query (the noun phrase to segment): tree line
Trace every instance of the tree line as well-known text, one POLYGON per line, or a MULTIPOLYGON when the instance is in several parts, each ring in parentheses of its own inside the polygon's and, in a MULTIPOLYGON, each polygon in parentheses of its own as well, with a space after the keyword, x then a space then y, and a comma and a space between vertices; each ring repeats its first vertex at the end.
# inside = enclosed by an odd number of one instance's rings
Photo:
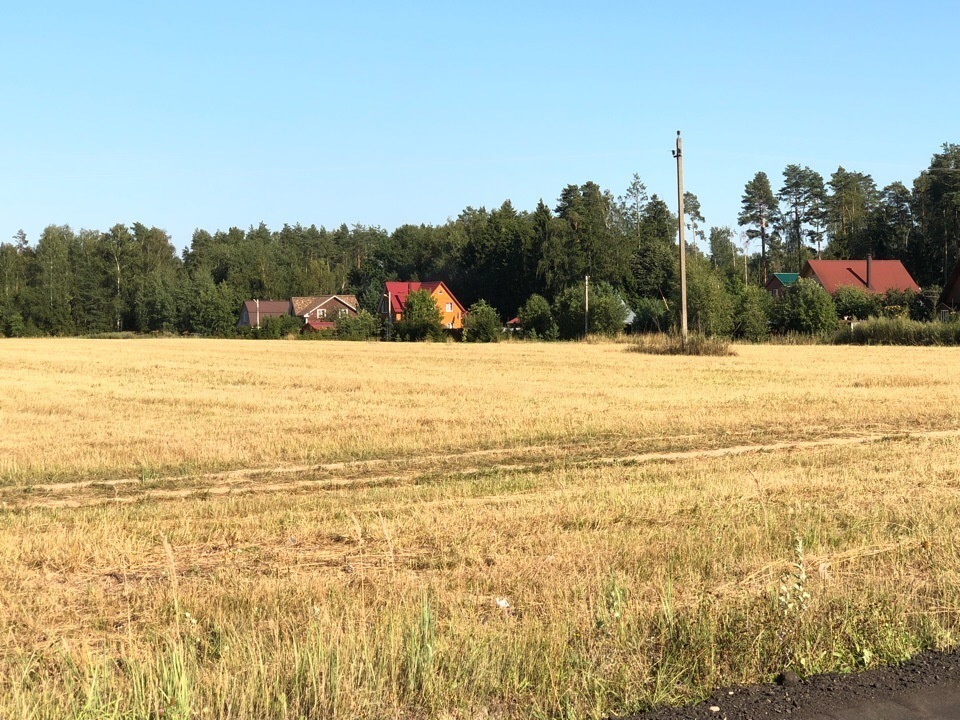
MULTIPOLYGON (((22 231, 0 246, 0 333, 8 336, 93 334, 119 331, 233 335, 241 301, 352 292, 368 312, 375 313, 387 279, 443 280, 467 307, 482 299, 505 320, 520 314, 534 295, 554 306, 581 292, 586 274, 601 293, 618 295, 648 326, 670 326, 675 315, 679 290, 676 219, 667 205, 636 176, 619 196, 593 182, 566 185, 552 207, 542 200, 531 210, 517 210, 509 200, 496 209, 466 207, 457 218, 440 225, 402 225, 391 232, 366 225, 331 229, 289 224, 276 231, 265 226, 195 231, 188 247, 179 255, 165 230, 136 223, 115 225, 105 232, 50 225, 32 244, 22 231)), ((807 166, 787 165, 777 186, 761 171, 745 184, 738 228, 709 226, 695 194, 685 194, 685 221, 690 230, 689 263, 693 322, 706 326, 714 303, 741 305, 771 272, 796 271, 811 257, 900 259, 923 288, 940 286, 957 259, 960 241, 960 145, 945 144, 909 188, 899 181, 880 189, 869 175, 840 167, 827 178, 807 166)))

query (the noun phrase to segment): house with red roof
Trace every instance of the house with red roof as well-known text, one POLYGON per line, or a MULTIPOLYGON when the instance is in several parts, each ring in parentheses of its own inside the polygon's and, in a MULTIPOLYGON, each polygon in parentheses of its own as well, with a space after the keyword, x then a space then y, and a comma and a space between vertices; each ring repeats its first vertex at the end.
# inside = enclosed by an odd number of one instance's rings
POLYGON ((882 294, 890 290, 921 292, 919 287, 899 260, 875 260, 868 256, 866 260, 808 260, 800 274, 801 278, 812 279, 818 283, 832 296, 842 286, 856 287, 871 293, 882 294))
POLYGON ((421 290, 429 292, 441 313, 443 326, 448 329, 457 330, 462 329, 466 310, 442 281, 421 282, 413 281, 391 281, 385 283, 385 290, 380 302, 379 311, 389 322, 396 322, 402 319, 406 304, 406 300, 409 294, 421 290))

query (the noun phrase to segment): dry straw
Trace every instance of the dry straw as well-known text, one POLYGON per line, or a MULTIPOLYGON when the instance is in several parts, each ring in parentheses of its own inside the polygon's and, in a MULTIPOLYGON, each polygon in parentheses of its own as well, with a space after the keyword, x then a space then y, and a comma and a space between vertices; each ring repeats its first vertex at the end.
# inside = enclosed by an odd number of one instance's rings
POLYGON ((960 381, 944 371, 950 351, 924 348, 738 347, 736 357, 668 357, 626 352, 621 344, 509 344, 486 348, 301 343, 143 342, 34 341, 3 345, 3 454, 11 453, 0 515, 0 717, 198 718, 604 717, 698 697, 713 686, 768 678, 788 667, 803 674, 897 661, 922 648, 952 645, 960 631, 957 552, 960 381), (246 470, 217 476, 183 471, 186 467, 246 470))

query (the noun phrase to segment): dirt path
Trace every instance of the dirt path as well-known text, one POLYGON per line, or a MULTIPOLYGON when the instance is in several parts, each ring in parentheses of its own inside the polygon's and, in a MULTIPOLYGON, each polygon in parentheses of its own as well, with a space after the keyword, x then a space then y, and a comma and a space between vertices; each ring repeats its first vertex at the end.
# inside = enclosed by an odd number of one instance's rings
POLYGON ((845 446, 894 440, 915 440, 960 437, 960 429, 888 433, 866 433, 810 440, 800 440, 763 444, 741 444, 723 447, 636 453, 611 441, 576 445, 540 446, 472 451, 453 455, 432 454, 392 459, 376 459, 322 464, 242 469, 222 472, 152 478, 148 481, 138 478, 41 484, 25 487, 0 488, 0 499, 6 508, 72 508, 117 503, 130 503, 146 499, 171 500, 191 497, 338 489, 349 487, 366 487, 404 483, 426 475, 441 473, 446 477, 464 477, 490 471, 526 471, 559 463, 577 467, 692 460, 758 453, 845 446))
POLYGON ((846 675, 828 674, 805 679, 781 678, 781 683, 719 690, 702 703, 692 707, 664 709, 654 712, 631 716, 630 720, 695 720, 709 718, 716 720, 758 720, 789 717, 798 720, 955 720, 960 717, 960 652, 948 653, 924 652, 902 665, 875 669, 846 675))

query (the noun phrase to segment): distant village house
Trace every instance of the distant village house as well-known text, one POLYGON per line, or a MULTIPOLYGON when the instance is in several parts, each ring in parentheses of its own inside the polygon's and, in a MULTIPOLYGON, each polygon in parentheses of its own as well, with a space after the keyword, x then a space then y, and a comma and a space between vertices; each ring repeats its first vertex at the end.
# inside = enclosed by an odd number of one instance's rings
POLYGON ((303 318, 305 329, 317 331, 334 329, 336 318, 346 316, 356 316, 359 309, 357 299, 354 295, 325 295, 323 296, 299 297, 291 298, 293 313, 296 317, 303 318))
POLYGON ((406 301, 409 294, 421 290, 429 292, 441 313, 443 327, 453 330, 463 329, 463 321, 466 311, 462 304, 458 301, 442 281, 423 282, 409 281, 392 281, 385 284, 385 292, 380 302, 379 313, 389 322, 396 322, 401 320, 406 306, 406 301))
POLYGON ((945 319, 952 314, 960 311, 960 261, 958 261, 944 287, 937 304, 937 310, 940 315, 941 319, 945 319))
POLYGON ((313 330, 325 330, 332 329, 337 317, 358 314, 358 304, 355 295, 324 295, 320 296, 296 297, 284 301, 272 300, 248 300, 243 303, 237 327, 260 328, 263 321, 269 318, 288 316, 301 319, 306 329, 313 330))
POLYGON ((292 305, 290 301, 264 300, 246 300, 242 305, 237 327, 260 328, 263 321, 269 318, 280 317, 292 315, 292 305))
POLYGON ((899 260, 875 260, 868 256, 866 260, 809 260, 799 275, 801 278, 814 280, 832 296, 842 286, 856 287, 870 293, 881 294, 891 290, 920 292, 920 288, 899 260))
POLYGON ((773 273, 770 277, 765 287, 768 292, 775 297, 780 297, 787 289, 795 284, 799 276, 799 273, 773 273))

